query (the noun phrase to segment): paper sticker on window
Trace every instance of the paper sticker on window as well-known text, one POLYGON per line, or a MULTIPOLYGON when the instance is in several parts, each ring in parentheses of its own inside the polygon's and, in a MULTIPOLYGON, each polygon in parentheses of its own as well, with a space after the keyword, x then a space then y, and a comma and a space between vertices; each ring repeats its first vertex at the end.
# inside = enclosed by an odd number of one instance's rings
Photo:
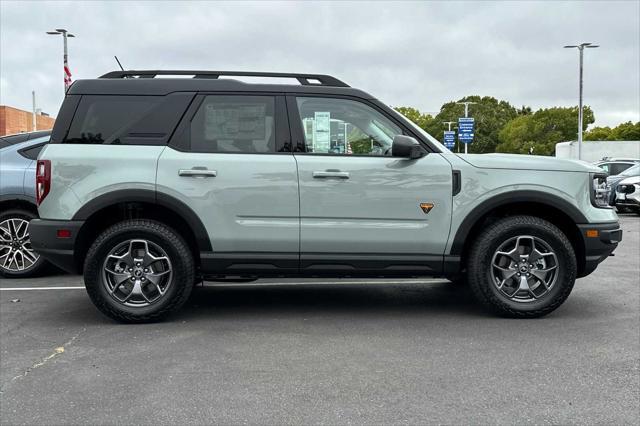
POLYGON ((313 148, 313 152, 320 152, 324 153, 329 152, 330 144, 330 112, 315 112, 314 117, 315 126, 314 129, 313 148))
POLYGON ((266 105, 246 104, 225 104, 216 103, 205 105, 205 139, 210 140, 261 140, 265 139, 265 124, 266 105))

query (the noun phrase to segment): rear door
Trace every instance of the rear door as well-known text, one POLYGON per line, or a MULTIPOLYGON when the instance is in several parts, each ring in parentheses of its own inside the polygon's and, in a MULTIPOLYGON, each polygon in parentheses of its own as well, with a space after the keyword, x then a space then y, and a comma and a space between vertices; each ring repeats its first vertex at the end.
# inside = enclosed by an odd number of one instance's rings
POLYGON ((157 194, 166 194, 176 198, 192 208, 202 221, 209 235, 213 251, 201 254, 204 272, 234 274, 297 271, 299 246, 299 201, 296 163, 290 150, 290 137, 284 97, 273 94, 211 94, 200 94, 185 115, 171 142, 161 155, 158 163, 157 194))
POLYGON ((391 157, 391 146, 394 135, 410 133, 407 129, 373 105, 361 100, 336 97, 289 96, 288 103, 294 140, 302 152, 295 152, 298 169, 300 189, 301 243, 301 271, 315 273, 378 273, 391 275, 420 272, 431 273, 440 270, 450 225, 452 197, 452 172, 450 164, 439 153, 431 153, 418 160, 391 157))

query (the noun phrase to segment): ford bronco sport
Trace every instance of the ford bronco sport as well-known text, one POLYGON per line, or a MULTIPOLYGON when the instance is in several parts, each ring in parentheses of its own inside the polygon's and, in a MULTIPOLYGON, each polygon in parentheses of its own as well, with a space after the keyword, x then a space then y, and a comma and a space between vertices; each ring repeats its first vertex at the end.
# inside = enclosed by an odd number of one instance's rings
POLYGON ((89 297, 102 313, 124 322, 154 321, 183 306, 197 280, 231 277, 372 277, 441 276, 466 280, 480 303, 504 317, 538 317, 553 311, 568 297, 576 279, 590 274, 616 247, 622 235, 615 213, 607 203, 603 170, 585 163, 552 158, 516 155, 456 155, 391 108, 366 93, 327 75, 197 71, 116 71, 97 79, 75 81, 64 100, 49 144, 39 156, 36 179, 40 218, 31 222, 32 245, 43 256, 68 271, 82 271, 89 297), (249 83, 237 80, 247 76, 280 79, 277 84, 249 83))

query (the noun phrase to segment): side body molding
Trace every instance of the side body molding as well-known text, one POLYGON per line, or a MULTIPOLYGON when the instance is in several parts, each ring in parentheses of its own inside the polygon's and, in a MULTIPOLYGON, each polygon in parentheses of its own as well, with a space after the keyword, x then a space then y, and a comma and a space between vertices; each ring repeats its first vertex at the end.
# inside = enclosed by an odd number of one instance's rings
POLYGON ((195 236, 200 251, 212 251, 211 242, 205 227, 200 219, 191 208, 181 201, 166 194, 158 193, 155 191, 139 189, 127 189, 115 191, 98 196, 87 203, 76 212, 72 219, 74 221, 85 221, 95 213, 107 207, 117 204, 127 202, 136 202, 156 204, 171 210, 184 219, 191 228, 195 236))
POLYGON ((502 193, 491 198, 478 205, 464 220, 457 230, 452 244, 450 254, 453 255, 461 255, 464 245, 466 237, 477 222, 485 215, 493 209, 510 204, 526 202, 535 203, 548 206, 561 211, 571 218, 575 224, 588 223, 587 219, 584 215, 578 208, 567 201, 557 196, 545 192, 529 190, 521 190, 502 193))

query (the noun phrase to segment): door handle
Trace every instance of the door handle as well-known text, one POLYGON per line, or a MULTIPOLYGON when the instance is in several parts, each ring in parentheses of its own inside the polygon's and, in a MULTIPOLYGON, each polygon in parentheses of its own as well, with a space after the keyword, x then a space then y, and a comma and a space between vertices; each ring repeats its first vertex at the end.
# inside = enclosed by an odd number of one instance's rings
POLYGON ((218 173, 214 170, 203 169, 197 168, 193 168, 191 169, 180 169, 178 173, 179 176, 192 177, 216 177, 218 173))
POLYGON ((349 172, 344 172, 337 170, 327 170, 325 171, 314 171, 312 174, 313 178, 330 178, 349 179, 349 172))

